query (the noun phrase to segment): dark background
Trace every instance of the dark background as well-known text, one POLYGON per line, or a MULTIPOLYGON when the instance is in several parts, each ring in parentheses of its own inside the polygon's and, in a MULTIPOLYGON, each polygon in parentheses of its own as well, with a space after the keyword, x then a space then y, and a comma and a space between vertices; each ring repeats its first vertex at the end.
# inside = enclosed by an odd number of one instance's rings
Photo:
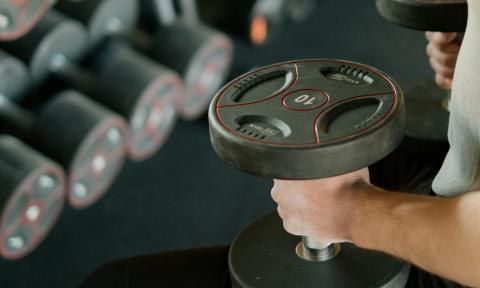
MULTIPOLYGON (((119 178, 104 199, 87 210, 76 211, 66 206, 58 224, 43 244, 34 252, 24 259, 13 261, 0 260, 0 287, 75 287, 98 266, 110 260, 136 255, 168 250, 229 243, 240 229, 256 218, 275 208, 269 197, 271 181, 240 173, 227 166, 215 154, 210 145, 207 122, 205 118, 193 122, 179 122, 167 143, 153 158, 141 163, 127 163, 119 178)), ((306 58, 336 58, 361 62, 381 69, 396 79, 404 86, 432 73, 428 65, 424 52, 426 43, 423 33, 398 27, 385 21, 377 14, 373 1, 355 0, 321 0, 318 4, 310 19, 300 25, 289 27, 278 40, 262 48, 254 48, 242 43, 236 43, 236 71, 286 60, 306 58)))

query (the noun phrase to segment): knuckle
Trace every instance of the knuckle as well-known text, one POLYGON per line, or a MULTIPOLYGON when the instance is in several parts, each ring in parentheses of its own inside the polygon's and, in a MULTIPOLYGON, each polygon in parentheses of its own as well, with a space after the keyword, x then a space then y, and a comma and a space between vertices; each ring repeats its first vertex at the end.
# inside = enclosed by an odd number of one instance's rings
POLYGON ((293 235, 301 235, 301 234, 298 228, 290 221, 284 221, 283 224, 284 230, 293 235))
POLYGON ((285 218, 286 215, 285 214, 283 210, 280 206, 277 206, 277 212, 278 214, 282 219, 285 218))

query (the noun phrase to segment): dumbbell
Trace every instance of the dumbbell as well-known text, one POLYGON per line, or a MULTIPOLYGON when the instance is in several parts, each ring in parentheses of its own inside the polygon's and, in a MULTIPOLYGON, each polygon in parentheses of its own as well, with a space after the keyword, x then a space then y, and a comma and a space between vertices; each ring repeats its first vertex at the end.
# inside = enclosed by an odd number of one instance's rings
POLYGON ((0 1, 0 41, 7 41, 16 39, 22 36, 30 30, 56 0, 37 0, 33 1, 25 0, 6 0, 4 1, 0 1))
POLYGON ((92 93, 98 95, 97 100, 110 107, 130 119, 132 141, 130 154, 133 159, 140 160, 147 158, 157 151, 169 136, 176 122, 176 106, 185 96, 185 88, 179 75, 170 69, 141 55, 120 41, 118 37, 112 37, 126 34, 134 30, 139 12, 139 6, 137 1, 127 0, 85 0, 83 1, 61 1, 56 5, 57 9, 85 25, 88 29, 91 46, 101 46, 96 51, 103 50, 103 52, 93 54, 91 58, 104 60, 96 62, 94 70, 103 76, 98 87, 102 92, 92 93), (118 81, 123 83, 130 82, 129 87, 118 85, 118 81), (126 101, 118 101, 118 95, 123 95, 126 101), (131 107, 138 107, 136 112, 131 111, 131 107))
MULTIPOLYGON (((398 84, 386 74, 370 66, 344 61, 320 59, 285 62, 261 68, 243 75, 229 83, 217 93, 210 105, 209 113, 210 135, 213 147, 219 157, 236 169, 259 176, 292 180, 325 178, 354 171, 372 164, 386 156, 400 143, 404 133, 405 120, 403 96, 398 84)), ((310 237, 297 237, 284 232, 281 220, 275 212, 254 222, 237 235, 230 248, 228 263, 233 287, 404 287, 410 268, 408 264, 382 253, 360 249, 352 244, 324 243, 310 237)))
POLYGON ((180 114, 186 119, 194 119, 200 117, 205 111, 211 98, 221 86, 228 74, 232 59, 232 43, 227 36, 200 22, 196 17, 196 8, 193 0, 175 2, 171 0, 150 1, 141 1, 142 20, 151 25, 145 29, 155 31, 153 36, 144 42, 144 47, 138 46, 153 58, 173 69, 183 76, 186 88, 186 97, 179 105, 180 114))
POLYGON ((10 134, 20 139, 57 162, 64 168, 67 173, 69 203, 75 208, 86 208, 98 200, 108 189, 122 167, 126 152, 126 145, 128 137, 128 127, 121 117, 72 89, 59 93, 40 109, 37 115, 28 110, 17 105, 2 96, 0 103, 0 132, 4 134, 10 134))
POLYGON ((269 42, 276 37, 290 24, 304 20, 314 8, 316 1, 306 0, 297 0, 293 1, 279 0, 274 1, 268 0, 229 1, 215 0, 202 0, 197 2, 199 9, 199 15, 202 20, 211 25, 227 33, 249 42, 255 45, 262 45, 269 42))
POLYGON ((0 255, 7 259, 18 259, 27 255, 35 249, 47 236, 49 232, 55 224, 63 208, 65 199, 65 178, 63 170, 55 163, 12 136, 0 134, 0 246, 0 255))
POLYGON ((88 32, 90 36, 91 46, 98 45, 105 36, 125 33, 134 27, 136 24, 139 12, 139 6, 137 0, 84 0, 80 1, 68 0, 63 1, 58 1, 55 7, 57 9, 66 15, 75 19, 83 24, 88 28, 88 32))
POLYGON ((89 42, 87 33, 81 24, 53 11, 49 11, 32 31, 20 39, 3 45, 4 47, 28 63, 34 82, 39 83, 50 75, 62 80, 128 119, 132 132, 128 141, 129 155, 136 160, 142 160, 152 155, 168 137, 176 122, 175 103, 175 98, 184 95, 179 77, 130 49, 127 45, 123 45, 112 39, 106 39, 92 55, 93 62, 89 64, 89 71, 74 63, 84 55, 89 42))
MULTIPOLYGON (((51 229, 55 224, 63 208, 65 199, 66 187, 64 171, 56 163, 29 147, 18 139, 2 133, 6 130, 5 123, 0 122, 0 255, 7 259, 16 259, 26 256, 36 248, 46 237, 51 229)), ((18 97, 25 88, 28 81, 28 75, 26 67, 18 60, 12 57, 5 52, 0 51, 0 106, 6 101, 10 102, 18 97)))
MULTIPOLYGON (((423 31, 458 32, 464 32, 466 27, 467 17, 468 12, 466 0, 425 0, 421 1, 417 0, 376 0, 376 5, 377 9, 383 17, 389 21, 402 26, 423 31)), ((406 134, 414 138, 437 142, 446 142, 448 130, 450 91, 446 92, 439 88, 436 84, 433 78, 427 78, 419 81, 405 88, 407 115, 407 125, 406 134)))

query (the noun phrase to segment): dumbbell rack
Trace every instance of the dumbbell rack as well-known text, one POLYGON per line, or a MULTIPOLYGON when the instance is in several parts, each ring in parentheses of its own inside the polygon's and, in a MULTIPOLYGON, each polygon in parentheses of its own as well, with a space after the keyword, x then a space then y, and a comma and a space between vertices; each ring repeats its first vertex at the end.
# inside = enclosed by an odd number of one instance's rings
MULTIPOLYGON (((0 43, 0 64, 6 68, 0 83, 0 114, 4 113, 0 119, 0 158, 9 154, 12 162, 26 163, 24 159, 37 159, 24 167, 21 178, 10 178, 8 166, 0 168, 0 186, 12 188, 2 190, 0 209, 4 221, 0 223, 0 255, 9 259, 21 258, 31 252, 46 236, 60 214, 65 197, 74 208, 85 208, 98 201, 114 180, 121 169, 125 153, 136 162, 151 157, 167 139, 174 126, 177 113, 185 119, 196 119, 204 113, 210 98, 225 80, 232 57, 231 44, 227 36, 197 21, 188 23, 185 16, 172 22, 160 24, 162 31, 151 37, 152 46, 145 50, 151 57, 144 56, 134 48, 141 48, 131 35, 140 28, 137 24, 143 2, 134 0, 110 1, 58 1, 49 12, 47 7, 55 2, 46 0, 26 5, 24 11, 16 7, 6 7, 17 13, 28 12, 29 22, 17 27, 10 27, 0 12, 0 38, 12 41, 0 43), (171 26, 182 27, 185 38, 194 40, 186 51, 169 50, 170 55, 150 53, 166 46, 172 46, 174 39, 167 39, 171 26), (56 188, 49 198, 48 206, 37 201, 17 202, 24 192, 21 187, 31 186, 37 181, 41 191, 56 188), (178 63, 166 61, 174 58, 186 60, 182 67, 166 67, 178 63), (25 235, 27 226, 36 231, 41 228, 40 234, 25 235), (27 223, 22 226, 7 224, 16 218, 27 223), (200 104, 186 101, 187 97, 201 97, 200 104), (53 212, 42 209, 50 206, 55 208, 53 212), (204 31, 200 38, 195 38, 199 31, 204 31), (207 78, 204 71, 213 73, 207 78), (161 58, 167 65, 159 64, 161 58), (189 84, 194 88, 189 93, 189 84)), ((194 1, 184 1, 192 13, 194 1)), ((149 34, 161 28, 149 25, 149 34)), ((148 16, 163 20, 164 15, 154 14, 148 16)))

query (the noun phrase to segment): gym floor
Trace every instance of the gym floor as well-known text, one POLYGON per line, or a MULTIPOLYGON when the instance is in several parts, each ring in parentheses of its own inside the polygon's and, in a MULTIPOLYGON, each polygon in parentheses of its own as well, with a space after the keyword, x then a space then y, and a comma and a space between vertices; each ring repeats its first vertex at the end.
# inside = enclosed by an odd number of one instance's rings
MULTIPOLYGON (((127 163, 120 176, 103 200, 86 210, 76 211, 66 206, 58 224, 43 244, 34 252, 24 259, 13 261, 0 260, 0 287, 76 287, 89 273, 102 264, 111 260, 141 254, 184 248, 228 244, 243 226, 275 208, 269 194, 272 181, 243 174, 229 167, 219 159, 211 148, 206 117, 194 122, 179 121, 169 140, 157 155, 142 163, 127 163)), ((423 77, 432 75, 425 56, 425 41, 423 33, 401 28, 388 23, 377 14, 373 1, 341 0, 321 0, 318 4, 310 19, 296 27, 288 27, 278 40, 262 48, 252 48, 240 42, 236 46, 235 71, 242 72, 250 68, 286 60, 308 58, 335 58, 355 61, 371 65, 388 73, 405 86, 423 77)))

